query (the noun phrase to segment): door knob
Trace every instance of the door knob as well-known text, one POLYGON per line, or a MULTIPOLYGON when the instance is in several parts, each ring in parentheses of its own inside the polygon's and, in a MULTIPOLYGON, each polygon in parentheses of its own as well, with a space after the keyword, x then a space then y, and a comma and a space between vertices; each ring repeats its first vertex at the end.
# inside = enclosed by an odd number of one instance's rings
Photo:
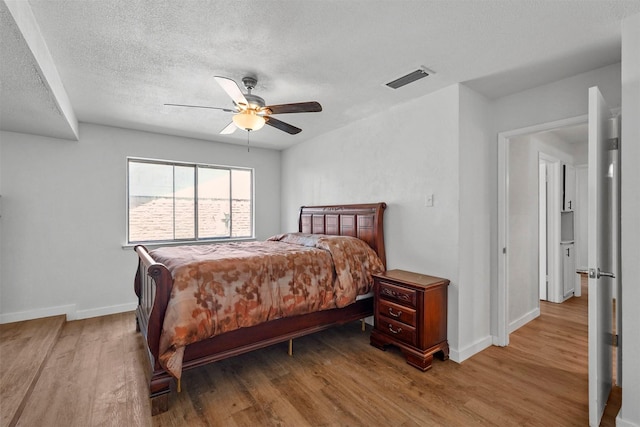
POLYGON ((604 276, 605 277, 615 278, 615 274, 614 273, 601 271, 599 267, 595 269, 591 268, 588 271, 584 270, 576 270, 576 273, 587 273, 589 274, 589 278, 594 278, 596 279, 604 276))
POLYGON ((598 272, 597 275, 598 278, 603 276, 612 278, 616 278, 615 277, 614 273, 601 271, 600 270, 598 267, 597 272, 598 272))

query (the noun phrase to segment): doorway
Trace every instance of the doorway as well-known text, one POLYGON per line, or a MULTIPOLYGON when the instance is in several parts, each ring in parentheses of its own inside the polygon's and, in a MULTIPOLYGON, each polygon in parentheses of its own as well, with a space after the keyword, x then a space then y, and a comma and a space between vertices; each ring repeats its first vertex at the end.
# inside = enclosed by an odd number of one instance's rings
MULTIPOLYGON (((538 192, 540 183, 538 177, 540 169, 539 158, 540 146, 530 145, 526 148, 516 144, 524 142, 533 135, 579 126, 586 126, 587 115, 500 133, 498 137, 498 176, 499 180, 498 203, 498 242, 501 253, 498 264, 498 281, 497 304, 498 322, 494 345, 507 346, 511 332, 539 316, 540 284, 539 218, 538 192), (512 191, 514 185, 523 185, 511 179, 510 170, 518 167, 509 161, 513 156, 512 151, 518 151, 515 157, 522 156, 523 151, 530 157, 535 156, 534 163, 530 162, 524 170, 528 177, 525 185, 534 196, 523 202, 520 207, 512 201, 510 195, 523 196, 512 191), (528 245, 518 248, 513 246, 514 236, 524 241, 528 245), (520 275, 517 281, 512 280, 514 275, 520 275)), ((573 163, 561 150, 548 146, 543 150, 551 159, 547 161, 557 166, 549 168, 556 171, 560 180, 560 162, 573 163), (557 164, 553 159, 560 160, 557 164)), ((562 274, 559 257, 550 255, 551 250, 560 250, 559 246, 548 245, 546 256, 555 261, 547 263, 551 283, 554 276, 562 274)), ((552 208, 547 201, 547 209, 557 213, 557 221, 553 226, 559 241, 560 231, 560 216, 562 195, 559 193, 550 197, 559 204, 552 208)), ((547 228, 551 227, 551 221, 547 219, 547 228)), ((555 184, 554 189, 560 188, 555 184)))
MULTIPOLYGON (((621 366, 616 365, 612 371, 612 322, 613 318, 611 309, 615 303, 612 290, 616 286, 613 281, 619 274, 619 201, 619 162, 618 115, 607 107, 597 87, 591 87, 589 92, 588 141, 587 155, 588 197, 588 262, 589 268, 588 291, 590 295, 588 309, 589 335, 588 339, 589 383, 589 412, 590 424, 597 425, 605 407, 614 371, 619 375, 621 366)), ((513 302, 518 294, 511 292, 510 257, 523 256, 509 248, 510 224, 510 211, 509 188, 511 184, 509 154, 514 145, 512 140, 537 132, 548 131, 572 124, 585 123, 579 117, 499 134, 498 149, 498 170, 499 180, 498 197, 499 207, 498 243, 502 250, 499 259, 497 303, 498 321, 495 345, 509 345, 510 309, 517 305, 513 302)), ((537 158, 533 169, 541 170, 537 158)), ((569 215, 571 225, 573 231, 573 215, 569 215)), ((575 266, 570 277, 575 278, 575 266)), ((536 276, 536 288, 539 283, 536 276)))

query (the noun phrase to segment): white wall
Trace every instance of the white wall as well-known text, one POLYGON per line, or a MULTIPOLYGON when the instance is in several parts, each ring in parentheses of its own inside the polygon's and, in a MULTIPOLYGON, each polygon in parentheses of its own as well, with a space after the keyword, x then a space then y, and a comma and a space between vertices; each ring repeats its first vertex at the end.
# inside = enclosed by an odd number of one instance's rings
POLYGON ((126 157, 131 156, 250 167, 255 167, 256 197, 256 236, 261 239, 280 232, 280 152, 253 148, 249 154, 245 147, 81 123, 79 142, 8 132, 1 133, 0 193, 3 199, 0 282, 0 321, 5 322, 65 313, 71 318, 81 318, 134 309, 136 300, 133 290, 133 281, 137 259, 133 250, 121 248, 125 242, 126 202, 126 157))
MULTIPOLYGON (((468 88, 454 85, 390 110, 367 118, 286 150, 282 159, 282 212, 292 211, 301 205, 351 203, 383 201, 389 205, 385 214, 385 238, 388 269, 399 268, 448 278, 451 282, 449 289, 448 334, 452 360, 461 360, 480 346, 489 344, 489 272, 490 214, 491 152, 488 134, 486 101, 468 88), (425 196, 434 194, 434 207, 425 207, 425 196)), ((295 217, 284 217, 282 229, 292 229, 296 226, 295 217)))
POLYGON ((622 234, 622 347, 622 407, 617 419, 617 426, 622 427, 640 426, 640 341, 638 308, 640 304, 640 223, 640 192, 637 187, 640 182, 640 127, 637 122, 640 115, 640 13, 624 20, 622 27, 622 134, 621 138, 622 216, 621 230, 622 234))
POLYGON ((575 150, 572 144, 568 143, 555 135, 551 133, 540 133, 532 135, 530 139, 533 146, 533 150, 535 157, 535 162, 537 162, 538 157, 537 153, 542 152, 557 158, 563 162, 572 165, 576 162, 573 154, 575 150))
POLYGON ((509 304, 507 311, 509 331, 515 330, 525 321, 530 320, 538 315, 539 301, 538 268, 538 152, 534 149, 530 136, 511 139, 509 143, 508 156, 509 165, 508 170, 508 214, 508 276, 507 284, 509 297, 509 304))
MULTIPOLYGON (((457 280, 457 263, 456 258, 458 242, 457 224, 458 220, 458 121, 458 86, 452 86, 378 115, 372 116, 285 150, 282 159, 282 212, 293 212, 302 205, 375 202, 384 200, 388 205, 385 215, 385 238, 388 267, 409 269, 457 280), (425 207, 425 195, 434 193, 434 207, 425 207)), ((292 215, 283 217, 282 229, 296 229, 298 219, 292 215)))
POLYGON ((585 139, 584 143, 580 143, 572 144, 573 151, 572 153, 574 161, 574 165, 577 166, 583 165, 586 167, 588 163, 588 141, 585 139))
POLYGON ((491 345, 490 321, 491 255, 496 250, 497 240, 497 229, 492 228, 492 214, 497 196, 497 148, 495 144, 495 136, 491 134, 491 109, 489 100, 464 85, 460 85, 459 148, 459 282, 458 311, 459 327, 458 360, 463 360, 491 345))
POLYGON ((495 101, 494 120, 497 132, 512 130, 587 114, 588 106, 588 87, 598 86, 611 108, 620 107, 621 93, 620 82, 621 64, 615 64, 609 66, 583 73, 552 83, 500 98, 495 101))
MULTIPOLYGON (((2 146, 1 132, 0 134, 0 308, 2 305, 2 291, 1 293, 2 285, 2 276, 1 272, 3 271, 3 246, 2 244, 3 240, 3 236, 2 232, 3 228, 3 218, 4 214, 3 210, 2 185, 2 175, 1 170, 3 149, 2 146)), ((0 314, 2 313, 0 310, 0 314)))

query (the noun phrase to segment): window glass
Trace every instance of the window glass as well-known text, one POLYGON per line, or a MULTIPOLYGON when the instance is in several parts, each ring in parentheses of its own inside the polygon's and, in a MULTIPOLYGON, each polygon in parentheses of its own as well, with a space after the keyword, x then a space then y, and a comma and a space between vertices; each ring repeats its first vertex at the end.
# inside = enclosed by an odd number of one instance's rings
POLYGON ((252 173, 248 170, 231 170, 232 182, 231 208, 233 213, 233 218, 232 237, 243 237, 251 235, 253 219, 252 210, 252 196, 253 192, 252 173))
POLYGON ((236 238, 253 236, 253 170, 238 168, 218 166, 177 163, 139 159, 128 159, 128 243, 236 238))
POLYGON ((145 163, 129 162, 129 241, 170 240, 174 239, 173 228, 173 167, 165 165, 145 163))
POLYGON ((174 208, 174 219, 175 239, 195 239, 196 235, 195 230, 195 205, 196 201, 195 194, 195 167, 181 166, 174 166, 175 197, 174 208))
POLYGON ((231 176, 231 170, 226 170, 200 167, 198 170, 198 233, 202 238, 229 237, 231 228, 231 202, 230 198, 231 176))

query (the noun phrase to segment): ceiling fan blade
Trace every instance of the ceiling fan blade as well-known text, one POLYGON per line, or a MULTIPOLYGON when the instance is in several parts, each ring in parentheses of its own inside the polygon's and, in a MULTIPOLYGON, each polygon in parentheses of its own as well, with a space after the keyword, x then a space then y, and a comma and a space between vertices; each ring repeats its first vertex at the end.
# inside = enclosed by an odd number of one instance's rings
POLYGON ((220 131, 220 134, 230 134, 234 133, 237 128, 237 126, 232 122, 225 127, 225 128, 220 131))
POLYGON ((317 102, 303 102, 301 103, 295 103, 275 105, 267 106, 263 108, 270 110, 270 114, 299 113, 310 112, 322 112, 322 106, 317 102))
POLYGON ((265 122, 266 124, 283 131, 293 135, 300 133, 302 131, 301 129, 289 124, 269 116, 265 116, 265 122))
POLYGON ((215 79, 222 88, 232 99, 236 105, 247 107, 249 104, 241 90, 235 81, 231 79, 224 77, 218 76, 214 76, 215 79))
POLYGON ((166 103, 163 105, 168 106, 175 106, 182 107, 199 108, 208 109, 221 110, 227 112, 236 112, 233 110, 228 108, 216 107, 206 106, 192 105, 178 104, 166 103))

